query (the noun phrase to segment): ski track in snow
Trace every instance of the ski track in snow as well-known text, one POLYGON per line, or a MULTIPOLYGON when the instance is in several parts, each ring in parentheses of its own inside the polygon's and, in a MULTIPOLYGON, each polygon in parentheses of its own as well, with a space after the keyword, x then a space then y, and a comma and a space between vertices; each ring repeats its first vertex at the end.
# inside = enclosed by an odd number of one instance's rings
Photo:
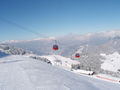
POLYGON ((120 90, 120 85, 116 83, 112 83, 100 80, 94 78, 86 77, 88 76, 83 76, 76 74, 70 72, 56 67, 52 66, 40 61, 28 58, 29 57, 17 56, 9 56, 0 59, 0 90, 120 90))

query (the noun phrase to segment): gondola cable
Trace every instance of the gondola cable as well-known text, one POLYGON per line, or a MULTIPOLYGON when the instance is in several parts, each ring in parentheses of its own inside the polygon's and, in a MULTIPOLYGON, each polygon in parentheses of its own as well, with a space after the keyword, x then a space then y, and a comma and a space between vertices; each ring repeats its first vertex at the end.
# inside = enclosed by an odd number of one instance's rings
POLYGON ((2 17, 0 17, 0 21, 2 21, 9 24, 19 28, 24 31, 30 32, 39 37, 40 35, 45 37, 45 35, 39 33, 33 30, 23 26, 18 24, 18 23, 11 21, 2 17))

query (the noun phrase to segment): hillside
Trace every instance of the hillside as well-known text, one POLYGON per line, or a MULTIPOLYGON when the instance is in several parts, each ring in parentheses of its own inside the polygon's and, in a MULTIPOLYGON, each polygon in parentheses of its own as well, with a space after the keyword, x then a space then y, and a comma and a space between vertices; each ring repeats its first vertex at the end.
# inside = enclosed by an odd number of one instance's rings
POLYGON ((102 69, 101 66, 104 62, 102 61, 105 59, 104 56, 101 56, 103 53, 107 55, 114 54, 116 52, 120 53, 120 47, 119 49, 120 43, 120 31, 108 31, 110 32, 105 31, 107 32, 90 33, 82 35, 72 34, 65 36, 60 37, 56 37, 57 41, 58 39, 59 48, 60 48, 58 52, 55 52, 51 50, 53 43, 54 45, 54 40, 50 38, 43 38, 31 40, 25 41, 13 41, 5 42, 11 45, 13 45, 17 47, 32 51, 34 54, 43 55, 51 55, 55 54, 70 58, 74 60, 75 59, 74 56, 76 52, 80 53, 81 57, 80 59, 77 59, 77 61, 80 61, 81 69, 87 70, 91 70, 96 72, 97 73, 109 74, 110 75, 120 77, 119 73, 114 72, 106 69, 102 69))
POLYGON ((0 58, 0 89, 3 90, 108 90, 106 89, 113 90, 119 90, 120 86, 119 84, 110 83, 110 82, 103 81, 85 76, 83 76, 76 74, 73 73, 56 67, 54 67, 50 65, 40 61, 39 60, 31 59, 25 56, 6 56, 2 58, 0 58))

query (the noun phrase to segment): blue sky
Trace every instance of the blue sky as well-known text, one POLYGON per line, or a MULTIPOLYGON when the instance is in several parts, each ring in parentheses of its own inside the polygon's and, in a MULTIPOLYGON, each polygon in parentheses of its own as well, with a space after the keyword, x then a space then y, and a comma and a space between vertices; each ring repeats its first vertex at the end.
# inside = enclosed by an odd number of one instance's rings
POLYGON ((56 36, 65 35, 71 33, 82 34, 92 32, 97 32, 109 30, 113 30, 120 29, 120 0, 0 0, 0 40, 12 40, 10 39, 19 40, 30 39, 35 38, 49 36, 56 36), (39 33, 39 36, 38 36, 31 32, 39 33), (23 27, 27 29, 27 30, 20 28, 23 27), (20 24, 21 27, 19 27, 20 24))

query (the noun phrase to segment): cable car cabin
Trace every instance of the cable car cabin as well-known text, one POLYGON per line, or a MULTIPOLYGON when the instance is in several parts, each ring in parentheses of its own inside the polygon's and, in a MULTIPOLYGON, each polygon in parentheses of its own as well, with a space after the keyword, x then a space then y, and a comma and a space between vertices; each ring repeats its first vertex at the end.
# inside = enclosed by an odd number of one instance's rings
POLYGON ((80 54, 78 53, 76 53, 75 56, 75 58, 80 58, 80 54))
POLYGON ((58 45, 53 45, 53 50, 58 50, 59 49, 58 45))

